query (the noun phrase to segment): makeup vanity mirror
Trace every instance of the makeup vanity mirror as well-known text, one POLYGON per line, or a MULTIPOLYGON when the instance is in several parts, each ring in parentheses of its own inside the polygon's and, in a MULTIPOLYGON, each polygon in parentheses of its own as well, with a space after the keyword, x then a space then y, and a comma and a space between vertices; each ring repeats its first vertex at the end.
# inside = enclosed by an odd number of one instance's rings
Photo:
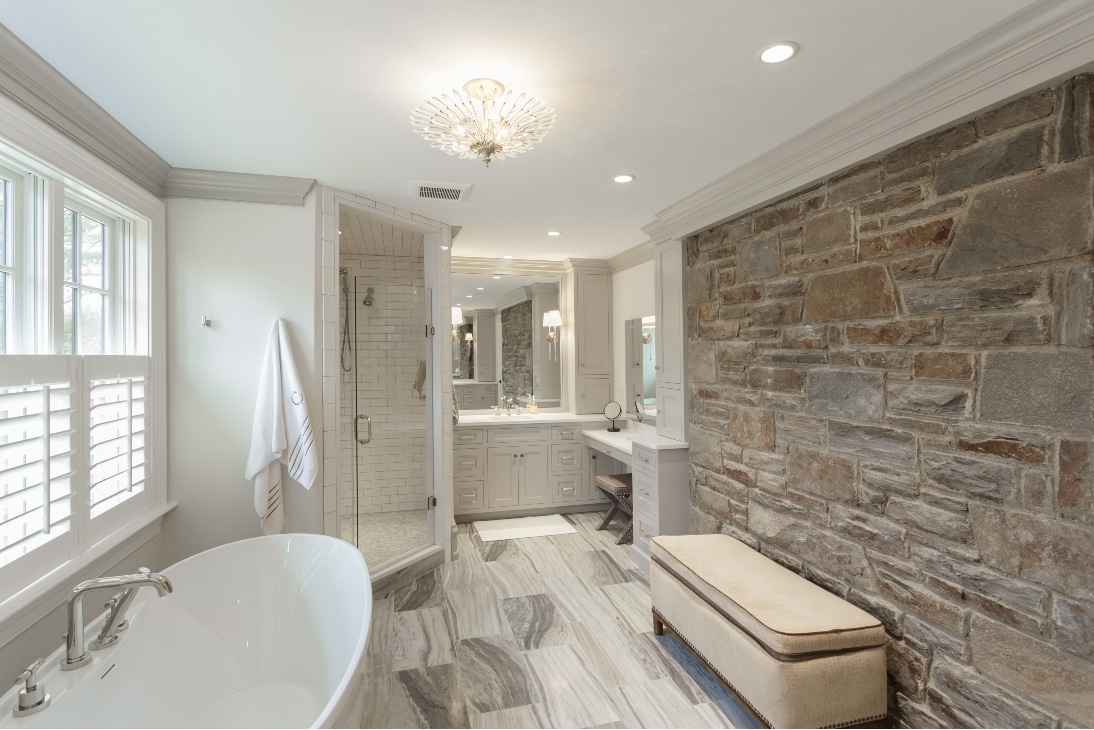
POLYGON ((643 423, 655 424, 657 411, 656 396, 656 323, 654 315, 625 320, 626 356, 626 390, 627 398, 626 409, 628 413, 640 416, 643 423))
POLYGON ((558 277, 457 273, 451 276, 453 315, 453 380, 461 410, 474 410, 502 404, 505 396, 511 396, 523 406, 533 395, 541 408, 561 408, 561 371, 559 326, 549 323, 562 321, 556 314, 560 308, 558 277), (475 393, 465 397, 462 393, 475 393))

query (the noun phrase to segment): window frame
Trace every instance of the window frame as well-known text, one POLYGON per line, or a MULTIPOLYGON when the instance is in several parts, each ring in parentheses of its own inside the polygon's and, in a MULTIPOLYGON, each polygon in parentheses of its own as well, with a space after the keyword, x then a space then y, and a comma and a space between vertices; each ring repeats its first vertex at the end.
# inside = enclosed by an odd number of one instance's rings
POLYGON ((61 212, 62 222, 58 234, 50 244, 58 247, 54 253, 61 261, 61 306, 54 318, 54 338, 63 353, 66 344, 64 332, 64 289, 74 289, 73 308, 73 351, 69 354, 98 355, 113 355, 128 354, 125 310, 134 304, 127 295, 126 286, 129 280, 128 271, 127 240, 120 234, 127 228, 125 219, 100 207, 88 203, 66 191, 61 212), (73 265, 74 283, 64 278, 64 218, 70 209, 77 215, 77 221, 85 217, 103 225, 102 253, 103 257, 102 275, 103 287, 91 287, 79 281, 80 235, 77 222, 73 225, 73 265), (103 353, 80 353, 79 310, 79 295, 85 290, 103 295, 103 353))

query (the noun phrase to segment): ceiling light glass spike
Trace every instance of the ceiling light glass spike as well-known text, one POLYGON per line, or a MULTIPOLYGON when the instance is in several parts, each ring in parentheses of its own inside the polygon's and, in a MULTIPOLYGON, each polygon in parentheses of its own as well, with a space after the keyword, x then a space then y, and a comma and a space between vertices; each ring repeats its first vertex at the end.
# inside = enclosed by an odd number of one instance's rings
POLYGON ((492 160, 510 158, 528 150, 541 141, 556 120, 555 111, 543 102, 522 92, 516 95, 494 79, 480 78, 468 81, 463 88, 428 100, 412 112, 410 119, 413 129, 437 148, 448 154, 471 159, 481 159, 488 167, 492 160))

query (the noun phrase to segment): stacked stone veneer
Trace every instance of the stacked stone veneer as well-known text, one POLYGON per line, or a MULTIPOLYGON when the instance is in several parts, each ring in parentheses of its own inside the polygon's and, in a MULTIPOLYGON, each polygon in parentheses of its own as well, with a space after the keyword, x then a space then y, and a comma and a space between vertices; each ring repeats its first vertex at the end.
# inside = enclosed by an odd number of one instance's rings
POLYGON ((914 726, 1045 726, 1094 723, 1094 348, 1091 78, 1083 75, 911 144, 809 189, 687 240, 688 263, 691 489, 694 530, 729 533, 880 618, 887 628, 891 711, 899 723, 914 726))
POLYGON ((502 349, 502 375, 503 395, 516 397, 532 393, 533 389, 532 337, 533 327, 532 316, 533 310, 532 301, 525 301, 501 311, 502 349))

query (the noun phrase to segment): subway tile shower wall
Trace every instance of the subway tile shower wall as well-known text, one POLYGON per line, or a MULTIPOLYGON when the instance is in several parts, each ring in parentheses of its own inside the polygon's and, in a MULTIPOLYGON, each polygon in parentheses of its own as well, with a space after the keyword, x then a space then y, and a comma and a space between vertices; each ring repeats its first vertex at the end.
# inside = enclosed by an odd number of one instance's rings
POLYGON ((350 272, 350 302, 340 301, 340 330, 348 310, 355 327, 351 335, 353 342, 353 371, 341 373, 339 432, 342 455, 338 480, 339 513, 346 520, 354 515, 354 489, 358 490, 356 512, 363 513, 424 509, 424 492, 427 402, 413 389, 418 359, 427 358, 427 342, 422 334, 428 308, 424 292, 424 260, 420 257, 341 254, 340 264, 350 272), (358 414, 372 418, 372 443, 354 447, 353 422, 358 414), (365 287, 374 287, 373 305, 364 307, 365 287))

